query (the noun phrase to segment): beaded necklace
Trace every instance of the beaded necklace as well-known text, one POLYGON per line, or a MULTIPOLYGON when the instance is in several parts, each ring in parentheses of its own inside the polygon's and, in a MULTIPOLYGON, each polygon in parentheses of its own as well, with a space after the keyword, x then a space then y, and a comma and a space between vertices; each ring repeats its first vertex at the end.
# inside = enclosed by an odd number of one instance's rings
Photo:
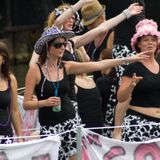
MULTIPOLYGON (((56 83, 53 81, 52 81, 48 68, 48 61, 46 61, 45 66, 46 71, 48 75, 49 79, 52 83, 54 90, 54 96, 57 96, 58 95, 59 85, 59 72, 60 64, 56 67, 57 69, 57 83, 56 83)), ((51 67, 53 68, 56 66, 52 67, 54 66, 51 67)))

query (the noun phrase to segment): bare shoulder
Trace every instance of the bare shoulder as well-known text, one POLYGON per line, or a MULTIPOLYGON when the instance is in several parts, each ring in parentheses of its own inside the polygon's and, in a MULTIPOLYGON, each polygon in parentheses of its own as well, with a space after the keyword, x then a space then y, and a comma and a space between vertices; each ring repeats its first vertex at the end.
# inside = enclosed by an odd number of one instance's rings
POLYGON ((10 77, 11 82, 16 82, 17 80, 14 74, 12 74, 11 72, 10 77))
POLYGON ((10 80, 11 88, 16 90, 17 88, 17 84, 18 86, 17 81, 17 80, 14 74, 11 73, 10 76, 10 80))
POLYGON ((35 70, 33 71, 37 70, 38 70, 38 64, 31 64, 33 65, 29 66, 29 70, 32 70, 30 71, 35 70))
POLYGON ((39 68, 37 64, 34 64, 29 67, 27 75, 30 74, 28 75, 36 76, 39 72, 39 68))

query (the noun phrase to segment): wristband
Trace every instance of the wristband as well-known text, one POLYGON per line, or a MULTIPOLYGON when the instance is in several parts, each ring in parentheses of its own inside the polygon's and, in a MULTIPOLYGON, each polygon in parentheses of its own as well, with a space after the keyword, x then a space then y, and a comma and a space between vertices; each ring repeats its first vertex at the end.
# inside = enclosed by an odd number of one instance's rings
POLYGON ((129 19, 132 15, 129 10, 130 9, 126 9, 121 12, 127 17, 125 18, 129 19))
POLYGON ((127 59, 125 58, 121 58, 123 63, 124 64, 128 64, 129 63, 127 59))

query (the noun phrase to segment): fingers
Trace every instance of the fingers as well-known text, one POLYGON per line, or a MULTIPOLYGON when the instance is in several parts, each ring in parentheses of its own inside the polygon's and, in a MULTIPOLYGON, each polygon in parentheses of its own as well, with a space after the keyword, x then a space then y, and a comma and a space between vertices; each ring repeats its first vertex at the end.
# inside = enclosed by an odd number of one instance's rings
POLYGON ((49 98, 48 98, 47 102, 47 106, 58 106, 60 103, 60 97, 51 97, 49 98))
POLYGON ((136 54, 139 55, 139 56, 140 60, 139 58, 140 61, 143 60, 149 59, 151 54, 151 51, 146 51, 136 54))
POLYGON ((134 87, 138 84, 139 81, 143 79, 143 77, 141 76, 137 76, 136 73, 133 73, 132 80, 132 82, 131 82, 134 87))
POLYGON ((141 13, 143 9, 143 6, 140 6, 139 3, 134 3, 130 5, 128 9, 130 10, 130 13, 131 11, 133 15, 141 13))

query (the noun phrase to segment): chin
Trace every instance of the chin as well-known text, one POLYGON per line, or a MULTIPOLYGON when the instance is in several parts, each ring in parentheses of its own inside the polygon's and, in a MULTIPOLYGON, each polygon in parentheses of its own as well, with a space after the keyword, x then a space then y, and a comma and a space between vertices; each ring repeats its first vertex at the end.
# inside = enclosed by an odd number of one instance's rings
POLYGON ((72 27, 68 27, 67 26, 66 31, 72 31, 72 27))

